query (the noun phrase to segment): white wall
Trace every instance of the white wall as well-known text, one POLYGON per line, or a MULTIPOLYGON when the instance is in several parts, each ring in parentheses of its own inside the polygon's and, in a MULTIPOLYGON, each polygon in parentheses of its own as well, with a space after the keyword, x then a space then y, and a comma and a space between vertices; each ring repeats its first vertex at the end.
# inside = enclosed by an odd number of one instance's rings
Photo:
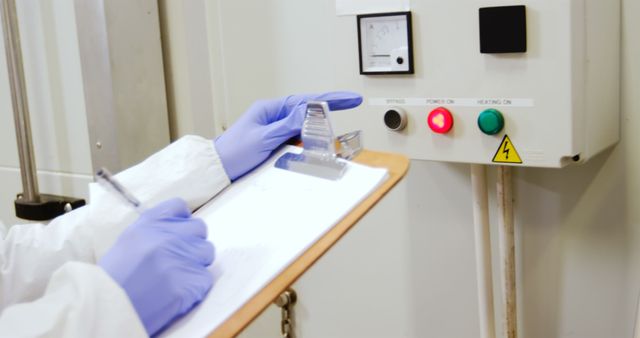
POLYGON ((167 82, 167 99, 170 121, 171 136, 173 140, 185 134, 195 134, 207 137, 212 137, 224 129, 225 116, 213 114, 215 110, 222 110, 222 99, 224 92, 213 86, 223 83, 221 75, 213 72, 213 67, 222 68, 217 64, 221 62, 219 45, 209 44, 208 36, 217 33, 208 27, 212 24, 208 19, 205 8, 206 4, 203 0, 189 1, 158 0, 163 38, 165 75, 167 82))
MULTIPOLYGON (((640 161, 638 157, 640 118, 640 42, 634 34, 640 30, 640 4, 633 0, 623 0, 622 141, 614 149, 595 158, 585 165, 562 170, 518 169, 515 176, 520 337, 632 337, 640 281, 640 161)), ((296 307, 298 337, 476 337, 478 330, 472 221, 468 166, 414 161, 406 179, 322 259, 295 284, 301 300, 296 307)), ((356 25, 353 17, 335 17, 334 1, 211 1, 205 1, 210 49, 220 48, 222 54, 208 64, 213 75, 224 74, 211 96, 218 99, 216 113, 231 122, 255 99, 298 92, 361 88, 363 79, 357 73, 356 25)), ((243 337, 278 337, 280 311, 272 307, 247 329, 243 337)), ((356 125, 365 108, 334 115, 338 131, 345 131, 356 125)), ((396 86, 411 85, 411 78, 385 79, 396 86)), ((428 9, 413 1, 418 30, 420 11, 428 9)))

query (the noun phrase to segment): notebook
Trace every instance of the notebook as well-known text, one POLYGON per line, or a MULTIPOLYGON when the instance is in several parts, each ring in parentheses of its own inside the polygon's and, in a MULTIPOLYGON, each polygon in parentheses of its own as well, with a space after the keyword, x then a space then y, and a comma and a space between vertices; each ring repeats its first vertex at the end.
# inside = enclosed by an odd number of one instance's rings
POLYGON ((335 182, 274 167, 275 160, 286 152, 300 153, 303 149, 287 145, 273 157, 251 173, 234 183, 197 211, 195 215, 204 219, 209 229, 209 238, 216 248, 216 259, 210 268, 214 277, 214 285, 204 300, 192 311, 162 333, 161 337, 199 337, 208 335, 228 319, 249 300, 276 277, 380 185, 388 176, 387 169, 373 168, 350 162, 343 177, 335 182))

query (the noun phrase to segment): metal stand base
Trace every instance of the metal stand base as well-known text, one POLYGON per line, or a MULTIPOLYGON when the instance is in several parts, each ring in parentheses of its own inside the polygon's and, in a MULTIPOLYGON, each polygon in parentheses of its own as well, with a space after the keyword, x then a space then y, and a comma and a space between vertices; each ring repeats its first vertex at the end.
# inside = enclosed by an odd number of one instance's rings
POLYGON ((38 202, 28 202, 24 200, 22 194, 18 194, 16 200, 14 201, 15 207, 15 213, 18 218, 35 221, 43 221, 50 220, 65 213, 83 206, 86 204, 85 199, 45 194, 40 194, 40 198, 38 202))

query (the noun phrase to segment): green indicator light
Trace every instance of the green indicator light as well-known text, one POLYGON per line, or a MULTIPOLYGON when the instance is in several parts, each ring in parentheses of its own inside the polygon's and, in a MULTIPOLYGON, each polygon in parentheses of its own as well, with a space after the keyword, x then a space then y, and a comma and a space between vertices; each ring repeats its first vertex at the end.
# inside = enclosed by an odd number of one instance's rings
POLYGON ((498 110, 494 109, 486 109, 479 115, 477 121, 479 129, 484 133, 488 135, 494 135, 498 133, 503 129, 504 125, 504 119, 502 115, 498 110))

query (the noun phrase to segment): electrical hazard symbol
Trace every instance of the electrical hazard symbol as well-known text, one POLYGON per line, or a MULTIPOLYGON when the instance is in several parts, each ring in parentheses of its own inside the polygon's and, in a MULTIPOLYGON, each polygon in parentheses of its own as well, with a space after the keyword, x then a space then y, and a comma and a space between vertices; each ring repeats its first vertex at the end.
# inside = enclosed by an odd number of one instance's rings
POLYGON ((492 162, 497 163, 506 163, 521 164, 523 163, 519 155, 511 141, 507 135, 505 135, 497 151, 493 158, 492 162))

